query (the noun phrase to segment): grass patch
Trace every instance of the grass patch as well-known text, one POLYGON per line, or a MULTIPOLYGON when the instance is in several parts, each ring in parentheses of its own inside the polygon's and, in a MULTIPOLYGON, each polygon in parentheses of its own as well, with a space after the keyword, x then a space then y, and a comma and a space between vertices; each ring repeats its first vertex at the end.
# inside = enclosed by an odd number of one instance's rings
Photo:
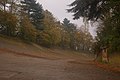
POLYGON ((116 66, 116 67, 120 67, 120 54, 113 54, 111 55, 110 56, 110 64, 116 66))
POLYGON ((31 42, 20 39, 21 38, 12 37, 0 34, 0 40, 10 43, 10 44, 14 44, 19 45, 20 43, 20 46, 22 42, 24 45, 24 43, 27 44, 31 44, 31 42))

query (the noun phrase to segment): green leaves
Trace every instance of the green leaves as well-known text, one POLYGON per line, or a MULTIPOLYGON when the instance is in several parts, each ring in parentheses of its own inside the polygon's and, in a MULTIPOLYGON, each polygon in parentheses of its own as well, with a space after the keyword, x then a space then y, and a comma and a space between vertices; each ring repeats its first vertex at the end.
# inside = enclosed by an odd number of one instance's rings
POLYGON ((112 52, 115 52, 120 51, 120 48, 117 48, 120 46, 119 42, 120 36, 119 37, 120 33, 120 14, 119 16, 120 12, 120 1, 118 0, 76 0, 68 6, 73 7, 70 9, 68 9, 68 12, 70 12, 74 13, 74 19, 79 19, 81 17, 87 18, 87 20, 89 20, 93 21, 97 20, 99 21, 100 19, 100 24, 102 21, 102 24, 99 25, 97 32, 97 47, 98 45, 100 50, 101 47, 107 46, 112 52))
POLYGON ((42 10, 42 5, 40 5, 40 4, 35 1, 37 0, 23 0, 22 2, 21 0, 23 12, 27 15, 31 22, 36 28, 36 29, 43 30, 42 21, 44 17, 43 8, 42 10))
POLYGON ((98 33, 99 31, 98 36, 100 40, 100 43, 103 45, 108 46, 109 50, 111 53, 120 51, 119 45, 120 47, 119 39, 120 41, 120 35, 119 37, 120 33, 120 18, 118 14, 120 14, 120 10, 118 9, 120 9, 120 5, 117 4, 120 4, 119 0, 117 3, 113 1, 111 1, 109 7, 111 7, 112 11, 110 10, 108 13, 107 11, 103 20, 102 18, 103 21, 101 25, 100 27, 99 25, 98 33))
POLYGON ((76 25, 72 23, 66 17, 63 22, 58 21, 53 15, 52 13, 47 10, 43 12, 42 5, 36 2, 36 0, 22 0, 21 3, 17 3, 16 1, 18 0, 12 0, 8 2, 6 1, 8 0, 0 0, 0 33, 5 35, 17 37, 18 38, 28 42, 33 42, 46 47, 54 47, 70 48, 76 51, 76 47, 80 49, 77 49, 78 50, 82 49, 84 46, 84 50, 88 50, 88 48, 90 44, 89 40, 91 39, 91 35, 86 30, 85 32, 79 29, 78 30, 76 25), (6 6, 8 4, 11 6, 6 6), (83 47, 80 46, 82 45, 83 47), (87 33, 89 34, 86 34, 87 33))
POLYGON ((71 12, 75 14, 73 16, 75 17, 72 19, 79 19, 81 17, 85 17, 89 20, 94 20, 99 18, 101 14, 101 10, 103 7, 105 3, 105 0, 75 0, 74 2, 69 5, 70 6, 72 6, 72 8, 67 10, 69 11, 67 12, 71 12))
POLYGON ((31 23, 29 19, 26 17, 25 16, 21 23, 20 32, 20 36, 19 34, 20 38, 21 38, 27 41, 30 41, 35 42, 36 38, 36 35, 37 31, 31 23))
POLYGON ((0 20, 0 25, 3 29, 2 30, 3 34, 5 34, 9 36, 14 36, 16 31, 17 22, 17 20, 18 22, 17 17, 10 13, 6 12, 0 11, 0 17, 1 15, 0 20))

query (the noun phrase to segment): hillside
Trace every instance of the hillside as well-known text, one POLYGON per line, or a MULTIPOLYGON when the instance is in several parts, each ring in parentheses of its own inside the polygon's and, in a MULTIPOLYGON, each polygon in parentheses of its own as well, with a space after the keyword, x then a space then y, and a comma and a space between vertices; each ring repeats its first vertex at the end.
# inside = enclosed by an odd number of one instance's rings
POLYGON ((0 51, 10 52, 18 55, 22 55, 31 57, 42 58, 46 58, 55 59, 64 58, 64 57, 66 58, 67 56, 71 57, 76 56, 74 57, 78 58, 80 57, 77 55, 82 55, 77 52, 69 50, 56 49, 52 48, 52 49, 39 46, 39 45, 32 43, 26 43, 22 41, 17 39, 13 39, 9 37, 0 37, 0 51))
POLYGON ((29 43, 29 44, 17 39, 12 39, 8 37, 0 37, 0 80, 118 80, 120 79, 120 75, 119 72, 112 72, 106 69, 100 68, 102 66, 96 66, 94 62, 93 64, 93 59, 86 55, 82 53, 76 52, 70 50, 54 49, 50 49, 42 47, 32 43, 29 43))

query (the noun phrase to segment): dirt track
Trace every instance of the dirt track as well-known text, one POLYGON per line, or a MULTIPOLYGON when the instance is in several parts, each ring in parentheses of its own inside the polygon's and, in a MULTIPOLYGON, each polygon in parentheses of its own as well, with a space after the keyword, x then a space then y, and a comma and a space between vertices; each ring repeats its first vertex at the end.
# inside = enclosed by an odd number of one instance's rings
POLYGON ((81 56, 79 55, 77 59, 76 56, 67 56, 63 58, 62 57, 54 59, 50 58, 43 58, 35 57, 24 55, 18 55, 11 52, 10 53, 8 52, 3 51, 1 52, 0 53, 0 80, 120 80, 120 73, 115 73, 103 70, 103 69, 97 67, 93 64, 91 63, 90 59, 87 58, 81 55, 81 56))

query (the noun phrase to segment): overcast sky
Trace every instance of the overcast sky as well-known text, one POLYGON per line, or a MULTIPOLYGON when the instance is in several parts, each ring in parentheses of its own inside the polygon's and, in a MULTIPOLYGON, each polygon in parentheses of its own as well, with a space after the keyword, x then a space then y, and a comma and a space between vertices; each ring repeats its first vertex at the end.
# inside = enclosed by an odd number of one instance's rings
MULTIPOLYGON (((73 20, 73 18, 72 13, 69 13, 65 10, 70 8, 70 7, 66 5, 68 5, 74 1, 75 0, 36 0, 41 4, 42 4, 44 10, 46 10, 46 9, 50 11, 50 13, 51 11, 54 16, 55 17, 62 22, 64 18, 68 18, 72 23, 77 24, 78 28, 79 27, 84 24, 83 23, 82 19, 77 20, 73 20)), ((93 36, 95 34, 93 26, 92 28, 91 26, 90 31, 92 34, 93 36)))
POLYGON ((64 18, 68 18, 71 22, 77 24, 79 26, 83 25, 82 19, 80 20, 73 20, 73 18, 72 14, 67 12, 66 9, 67 9, 71 8, 67 6, 69 4, 73 2, 75 0, 36 0, 39 1, 40 5, 41 3, 43 7, 43 9, 47 9, 51 12, 53 13, 53 14, 58 20, 63 21, 64 18))

